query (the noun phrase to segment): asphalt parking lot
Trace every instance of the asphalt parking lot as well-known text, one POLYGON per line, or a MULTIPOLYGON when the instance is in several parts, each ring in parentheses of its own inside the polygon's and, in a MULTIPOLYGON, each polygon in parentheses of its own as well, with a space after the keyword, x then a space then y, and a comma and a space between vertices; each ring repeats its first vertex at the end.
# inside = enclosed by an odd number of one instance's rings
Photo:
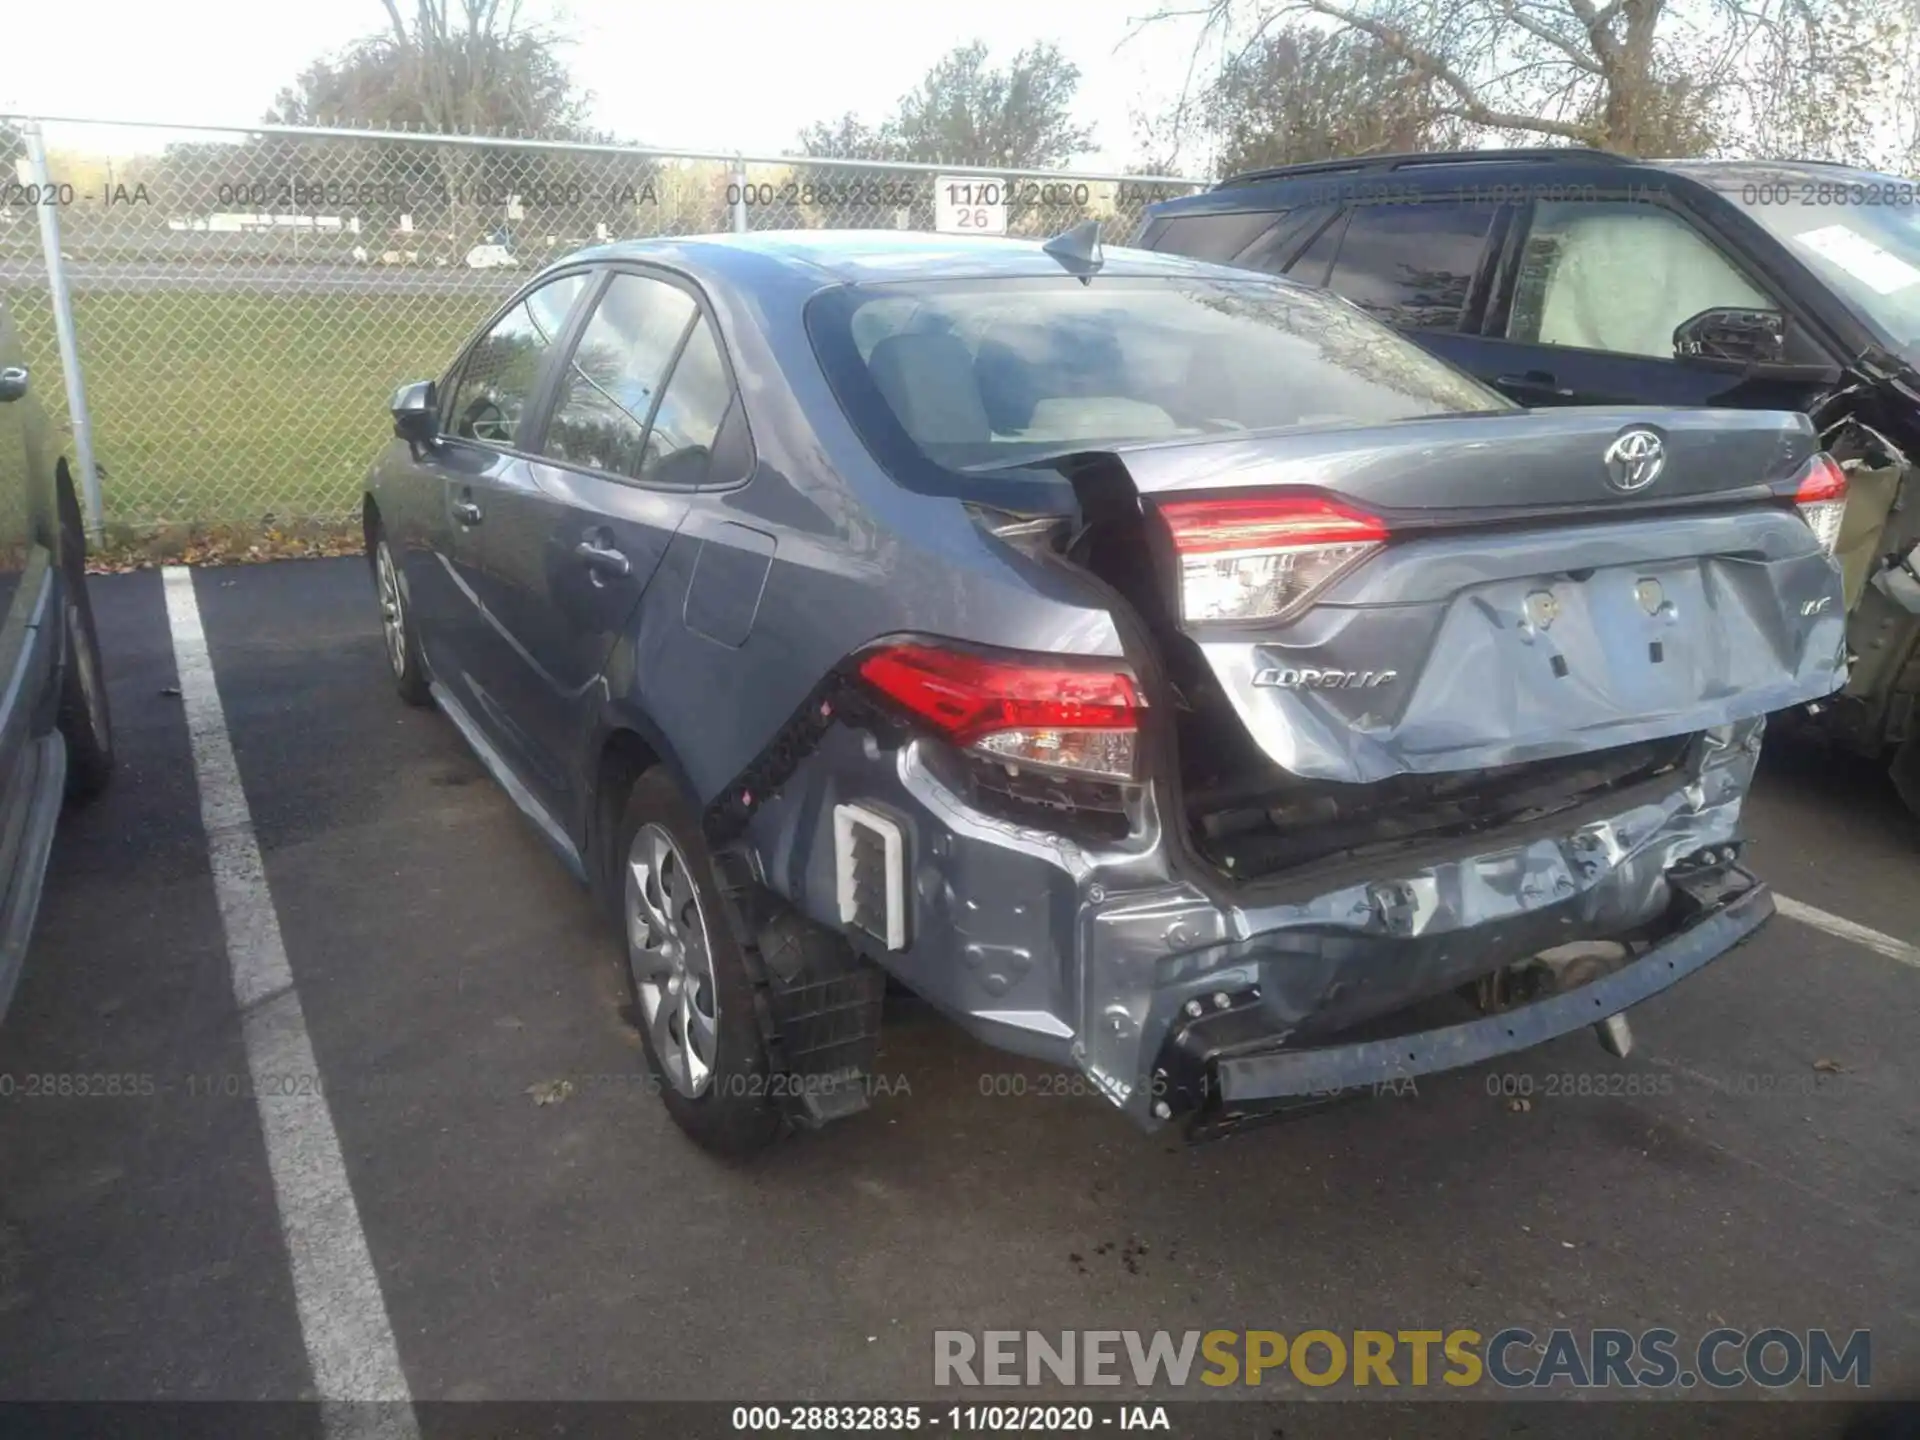
MULTIPOLYGON (((930 1395, 933 1330, 1621 1326, 1872 1329, 1875 1391, 1920 1389, 1920 970, 1912 955, 1782 914, 1751 945, 1635 1011, 1636 1053, 1611 1061, 1588 1036, 1203 1147, 1138 1134, 1095 1100, 1041 1093, 1043 1070, 985 1049, 906 1001, 891 1009, 880 1071, 896 1081, 867 1114, 738 1170, 693 1151, 646 1089, 609 938, 588 902, 439 715, 404 709, 391 694, 363 561, 338 559, 195 571, 192 583, 266 882, 407 1391, 415 1398, 874 1398, 930 1395), (1525 1109, 1499 1093, 1519 1073, 1533 1086, 1525 1109), (1574 1076, 1637 1076, 1591 1095, 1574 1076)), ((62 828, 29 965, 0 1040, 0 1292, 0 1399, 263 1399, 312 1395, 316 1386, 234 992, 160 573, 92 580, 122 754, 116 787, 62 828), (25 1076, 131 1076, 119 1096, 25 1095, 25 1076)), ((1772 753, 1750 810, 1753 864, 1793 901, 1909 944, 1920 937, 1920 835, 1870 770, 1772 753)))

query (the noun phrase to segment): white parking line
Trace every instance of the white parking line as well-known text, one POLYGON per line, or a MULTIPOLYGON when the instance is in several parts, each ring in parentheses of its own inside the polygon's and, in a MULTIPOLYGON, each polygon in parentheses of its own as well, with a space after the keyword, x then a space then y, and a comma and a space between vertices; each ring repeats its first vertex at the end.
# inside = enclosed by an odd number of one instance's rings
POLYGON ((163 571, 169 622, 234 991, 291 1274, 298 1316, 326 1431, 331 1437, 377 1435, 413 1440, 419 1433, 389 1320, 348 1180, 330 1110, 317 1085, 297 1082, 318 1072, 229 738, 189 569, 172 565, 163 571))
POLYGON ((1866 947, 1886 957, 1911 967, 1920 968, 1920 947, 1775 892, 1775 905, 1779 914, 1866 947))

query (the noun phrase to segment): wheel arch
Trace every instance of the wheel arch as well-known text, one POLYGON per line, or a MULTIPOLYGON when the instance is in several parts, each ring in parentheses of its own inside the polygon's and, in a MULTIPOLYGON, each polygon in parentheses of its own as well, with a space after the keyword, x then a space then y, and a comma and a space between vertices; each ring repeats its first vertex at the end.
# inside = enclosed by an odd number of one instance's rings
POLYGON ((591 884, 604 902, 617 907, 619 894, 614 843, 631 788, 641 775, 657 770, 667 774, 697 812, 700 802, 686 771, 669 740, 643 711, 628 703, 613 700, 604 707, 594 731, 595 739, 584 774, 588 782, 582 822, 582 851, 591 884))
POLYGON ((363 501, 361 509, 361 518, 364 548, 369 564, 373 562, 376 536, 382 522, 381 514, 377 500, 371 491, 363 492, 363 501))

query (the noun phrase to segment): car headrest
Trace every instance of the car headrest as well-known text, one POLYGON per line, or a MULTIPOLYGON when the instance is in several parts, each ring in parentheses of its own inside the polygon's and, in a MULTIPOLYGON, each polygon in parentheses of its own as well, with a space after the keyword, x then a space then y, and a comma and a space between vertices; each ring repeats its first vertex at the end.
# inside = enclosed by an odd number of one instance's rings
POLYGON ((972 367, 975 383, 994 431, 1005 434, 1023 431, 1030 425, 1036 404, 1044 394, 1035 366, 1019 348, 1001 339, 987 339, 981 343, 972 367))
POLYGON ((867 363, 874 381, 904 427, 916 442, 944 444, 983 443, 991 438, 990 424, 974 378, 972 358, 964 344, 950 333, 909 333, 889 336, 874 346, 867 363))
POLYGON ((1182 402, 1190 416, 1197 418, 1216 418, 1241 413, 1238 365, 1247 363, 1244 358, 1231 359, 1221 346, 1199 346, 1188 359, 1184 376, 1182 402))

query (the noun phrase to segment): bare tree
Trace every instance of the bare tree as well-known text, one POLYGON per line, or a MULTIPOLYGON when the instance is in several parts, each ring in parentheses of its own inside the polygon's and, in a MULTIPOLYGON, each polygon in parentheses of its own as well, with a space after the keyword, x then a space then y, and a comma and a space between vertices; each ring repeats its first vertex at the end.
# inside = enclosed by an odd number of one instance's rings
POLYGON ((1278 26, 1305 21, 1371 43, 1432 84, 1438 116, 1494 137, 1592 144, 1636 154, 1701 153, 1728 146, 1858 158, 1883 126, 1876 109, 1887 92, 1888 58, 1911 0, 1206 0, 1205 37, 1237 58, 1278 26))

